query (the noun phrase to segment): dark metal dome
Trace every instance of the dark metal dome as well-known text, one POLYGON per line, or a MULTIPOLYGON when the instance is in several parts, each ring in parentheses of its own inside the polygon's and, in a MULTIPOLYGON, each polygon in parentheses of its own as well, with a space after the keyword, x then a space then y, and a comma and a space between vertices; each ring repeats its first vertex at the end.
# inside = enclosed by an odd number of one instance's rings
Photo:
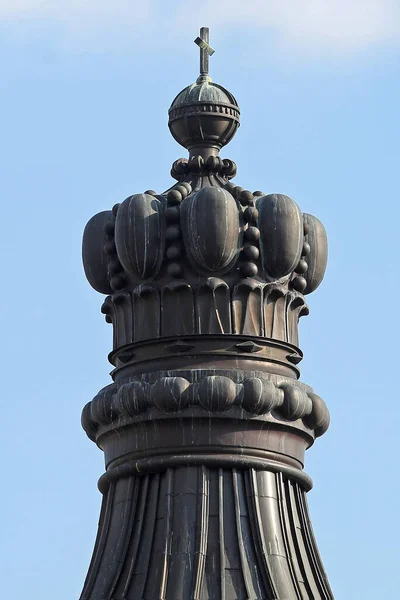
POLYGON ((206 27, 195 41, 201 47, 200 78, 176 97, 169 111, 169 128, 177 141, 190 150, 190 157, 176 160, 170 173, 178 182, 159 195, 152 189, 133 195, 90 219, 83 236, 83 261, 89 284, 106 296, 101 310, 113 327, 112 382, 100 390, 82 411, 82 424, 89 437, 104 451, 106 470, 98 484, 104 495, 96 545, 80 600, 194 600, 334 600, 312 531, 306 497, 313 483, 304 471, 305 452, 329 427, 329 411, 323 400, 300 379, 299 317, 309 313, 305 296, 315 290, 323 279, 327 258, 327 237, 321 221, 306 213, 287 195, 248 191, 232 181, 237 171, 233 161, 218 156, 219 149, 231 139, 239 125, 239 109, 234 97, 208 77, 208 58, 213 52, 206 27))

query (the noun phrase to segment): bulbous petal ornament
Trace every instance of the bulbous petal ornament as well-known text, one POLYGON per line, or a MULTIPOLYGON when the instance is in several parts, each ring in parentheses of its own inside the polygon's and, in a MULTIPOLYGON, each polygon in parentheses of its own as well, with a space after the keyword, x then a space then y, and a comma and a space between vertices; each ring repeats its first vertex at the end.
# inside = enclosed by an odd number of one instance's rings
POLYGON ((181 377, 164 377, 158 381, 152 386, 151 393, 151 397, 154 404, 159 410, 166 412, 177 412, 187 407, 188 401, 184 394, 185 390, 190 386, 189 382, 185 379, 181 377))
POLYGON ((306 239, 310 247, 310 252, 306 259, 308 266, 307 272, 303 275, 307 282, 307 286, 304 291, 305 294, 312 293, 320 284, 323 280, 327 264, 328 248, 326 231, 322 223, 315 216, 308 214, 304 214, 303 217, 308 231, 306 239))
POLYGON ((107 244, 109 244, 109 237, 106 231, 111 231, 115 219, 114 218, 112 211, 103 211, 93 216, 86 225, 83 236, 82 249, 82 257, 85 274, 91 286, 97 291, 103 294, 108 294, 112 293, 112 289, 110 285, 108 267, 109 256, 107 252, 107 244))
POLYGON ((294 385, 285 383, 279 386, 284 393, 284 397, 281 409, 282 414, 289 420, 293 421, 303 417, 311 413, 312 407, 312 402, 307 393, 294 385))
POLYGON ((263 380, 259 378, 253 377, 246 379, 243 383, 243 399, 242 403, 244 410, 254 415, 259 415, 269 413, 278 403, 278 391, 275 385, 271 382, 265 379, 263 380))
POLYGON ((241 244, 241 236, 239 214, 237 202, 227 190, 217 187, 203 188, 186 198, 181 205, 181 227, 187 254, 192 264, 203 272, 220 272, 232 267, 237 258, 241 244))
POLYGON ((261 245, 264 267, 271 276, 278 278, 282 277, 292 272, 300 259, 303 243, 303 224, 301 211, 295 202, 287 196, 279 194, 271 194, 258 199, 257 206, 259 213, 259 227, 261 234, 261 245))
POLYGON ((314 429, 315 436, 318 437, 324 434, 327 430, 329 426, 330 422, 330 416, 329 411, 324 401, 317 395, 313 393, 309 393, 308 395, 311 400, 312 404, 312 409, 309 415, 304 418, 304 422, 308 428, 314 429))
POLYGON ((200 382, 198 386, 198 399, 200 406, 206 410, 212 412, 224 411, 229 409, 234 403, 236 395, 236 387, 234 383, 230 378, 223 376, 205 376, 200 382))
POLYGON ((147 386, 140 382, 132 382, 120 386, 113 400, 113 407, 116 413, 123 416, 135 416, 145 411, 148 405, 147 392, 147 386))
POLYGON ((115 228, 115 241, 119 260, 126 271, 136 278, 144 280, 154 277, 157 273, 160 267, 163 255, 164 238, 163 223, 163 205, 157 198, 148 194, 136 194, 126 199, 119 208, 116 219, 115 228))

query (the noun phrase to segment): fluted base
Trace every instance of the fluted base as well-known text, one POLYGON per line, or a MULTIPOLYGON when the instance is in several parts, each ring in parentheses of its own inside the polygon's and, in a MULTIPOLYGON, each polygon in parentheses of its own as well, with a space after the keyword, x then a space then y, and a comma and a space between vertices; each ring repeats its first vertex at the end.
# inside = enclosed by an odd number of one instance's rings
POLYGON ((265 600, 328 599, 333 598, 320 558, 310 523, 305 492, 298 483, 287 479, 282 474, 250 469, 242 470, 187 466, 168 469, 164 472, 123 478, 111 483, 104 497, 95 549, 81 600, 238 600, 261 599, 265 600))

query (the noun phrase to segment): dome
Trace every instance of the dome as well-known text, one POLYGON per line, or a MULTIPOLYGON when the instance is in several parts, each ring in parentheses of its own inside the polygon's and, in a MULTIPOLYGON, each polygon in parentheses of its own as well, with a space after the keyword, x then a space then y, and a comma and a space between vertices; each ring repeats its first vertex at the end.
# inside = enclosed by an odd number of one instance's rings
POLYGON ((225 145, 231 140, 239 126, 239 107, 234 96, 222 86, 213 82, 208 75, 201 75, 196 82, 182 90, 175 98, 169 110, 169 126, 171 133, 177 142, 189 150, 191 150, 197 146, 206 147, 213 147, 219 149, 225 145))
POLYGON ((220 85, 213 82, 210 77, 206 76, 199 77, 197 81, 180 92, 176 97, 172 103, 170 110, 198 103, 209 103, 221 105, 226 105, 238 109, 238 105, 234 96, 228 91, 220 85))

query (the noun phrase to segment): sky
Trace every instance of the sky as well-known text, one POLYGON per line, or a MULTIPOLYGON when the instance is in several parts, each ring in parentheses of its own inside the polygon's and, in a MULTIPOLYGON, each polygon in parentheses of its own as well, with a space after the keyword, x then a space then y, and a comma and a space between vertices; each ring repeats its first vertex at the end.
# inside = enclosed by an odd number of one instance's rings
POLYGON ((198 76, 198 48, 192 43, 202 25, 211 27, 211 77, 235 94, 241 109, 241 128, 222 155, 238 163, 237 184, 247 189, 284 193, 294 198, 304 212, 315 214, 327 227, 330 251, 327 273, 322 286, 309 297, 310 315, 301 321, 300 338, 304 356, 301 378, 326 400, 331 413, 331 428, 306 454, 306 470, 315 483, 308 500, 319 548, 337 600, 396 600, 400 595, 398 481, 397 475, 398 427, 397 357, 399 277, 399 113, 400 3, 396 0, 229 0, 193 2, 150 0, 0 0, 0 193, 3 224, 0 238, 3 280, 0 312, 3 428, 0 443, 3 460, 0 549, 1 597, 17 600, 70 600, 79 597, 93 548, 101 500, 96 484, 103 471, 102 454, 80 428, 80 410, 110 379, 111 328, 100 313, 102 297, 87 284, 81 264, 81 235, 90 216, 148 188, 161 192, 171 186, 170 167, 187 152, 172 139, 167 128, 167 111, 175 95, 198 76))

